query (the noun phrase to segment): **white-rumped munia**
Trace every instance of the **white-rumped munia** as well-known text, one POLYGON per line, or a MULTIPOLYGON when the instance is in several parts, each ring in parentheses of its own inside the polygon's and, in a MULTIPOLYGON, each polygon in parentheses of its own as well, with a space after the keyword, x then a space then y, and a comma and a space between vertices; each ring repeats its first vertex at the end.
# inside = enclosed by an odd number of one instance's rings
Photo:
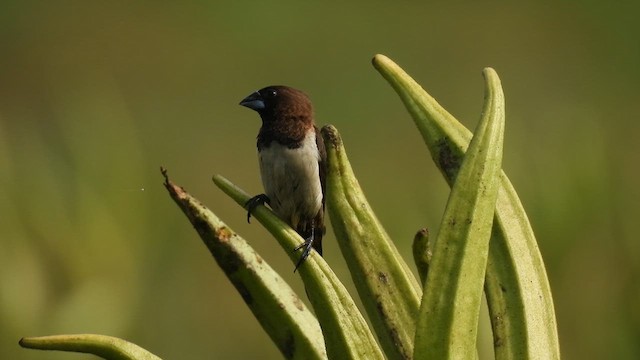
POLYGON ((297 231, 305 241, 293 250, 304 249, 295 269, 299 267, 309 255, 312 248, 322 255, 322 238, 325 230, 324 223, 324 203, 326 163, 326 154, 323 140, 318 129, 315 125, 313 107, 307 95, 300 91, 286 86, 268 86, 251 94, 242 100, 239 104, 258 112, 263 122, 257 137, 257 144, 261 177, 265 193, 253 197, 246 204, 248 211, 247 219, 249 220, 253 209, 260 204, 267 203, 279 217, 297 231))

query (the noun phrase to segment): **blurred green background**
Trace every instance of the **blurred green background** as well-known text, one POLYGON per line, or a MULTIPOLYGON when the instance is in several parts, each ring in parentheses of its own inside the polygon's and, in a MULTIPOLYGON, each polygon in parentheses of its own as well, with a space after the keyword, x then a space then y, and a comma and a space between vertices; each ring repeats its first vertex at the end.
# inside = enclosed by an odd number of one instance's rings
MULTIPOLYGON (((166 359, 279 359, 279 354, 162 186, 159 165, 167 167, 173 180, 198 197, 244 237, 303 295, 304 291, 289 259, 258 224, 246 224, 245 213, 211 183, 211 175, 221 173, 251 193, 261 192, 255 145, 260 118, 237 103, 251 91, 272 84, 285 84, 305 90, 314 101, 319 124, 333 123, 341 132, 355 170, 372 205, 403 254, 410 260, 410 244, 416 229, 427 226, 435 234, 449 192, 398 97, 369 63, 373 54, 382 53, 394 59, 470 129, 476 125, 483 99, 482 67, 493 66, 501 77, 508 103, 504 166, 530 215, 548 271, 556 305, 562 353, 566 359, 640 358, 640 267, 637 228, 640 203, 639 185, 640 37, 637 2, 558 2, 516 3, 462 1, 439 4, 370 1, 322 5, 298 2, 122 2, 72 1, 42 2, 2 1, 0 17, 0 359, 76 359, 93 357, 19 349, 19 337, 65 333, 100 333, 129 339, 166 359)), ((354 290, 332 234, 325 241, 326 259, 354 290)), ((486 330, 480 344, 483 353, 492 346, 486 330)))

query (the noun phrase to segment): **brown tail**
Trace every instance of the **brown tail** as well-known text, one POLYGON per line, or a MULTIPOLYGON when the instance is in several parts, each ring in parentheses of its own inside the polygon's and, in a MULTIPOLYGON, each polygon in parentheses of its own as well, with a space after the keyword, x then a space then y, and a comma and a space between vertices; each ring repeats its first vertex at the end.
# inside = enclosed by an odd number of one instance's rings
POLYGON ((318 229, 314 231, 314 238, 313 247, 322 257, 322 240, 324 232, 324 228, 320 229, 318 229))

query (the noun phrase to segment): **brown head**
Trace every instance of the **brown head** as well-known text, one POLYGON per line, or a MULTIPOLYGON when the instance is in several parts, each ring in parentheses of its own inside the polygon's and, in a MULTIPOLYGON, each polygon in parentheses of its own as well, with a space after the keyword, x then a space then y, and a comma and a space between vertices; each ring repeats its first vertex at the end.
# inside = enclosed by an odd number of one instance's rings
POLYGON ((314 128, 314 121, 313 108, 310 100, 306 94, 296 89, 286 86, 268 86, 257 91, 251 94, 242 100, 239 104, 258 112, 262 119, 262 126, 258 138, 260 147, 261 137, 263 141, 277 140, 280 143, 289 145, 302 140, 307 132, 314 128))

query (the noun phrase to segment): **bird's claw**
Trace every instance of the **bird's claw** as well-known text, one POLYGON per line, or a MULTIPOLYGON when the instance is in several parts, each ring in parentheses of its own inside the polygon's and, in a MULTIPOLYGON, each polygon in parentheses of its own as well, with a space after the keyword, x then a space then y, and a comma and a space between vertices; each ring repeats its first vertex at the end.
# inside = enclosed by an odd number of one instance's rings
POLYGON ((260 194, 251 198, 245 203, 245 207, 247 210, 247 220, 249 224, 250 222, 251 214, 254 209, 258 206, 260 205, 269 204, 270 200, 266 194, 260 194))
POLYGON ((293 251, 295 252, 299 250, 304 248, 304 250, 301 256, 296 264, 294 271, 295 272, 303 262, 307 259, 310 254, 313 245, 314 239, 313 235, 307 239, 301 244, 296 247, 293 251))

